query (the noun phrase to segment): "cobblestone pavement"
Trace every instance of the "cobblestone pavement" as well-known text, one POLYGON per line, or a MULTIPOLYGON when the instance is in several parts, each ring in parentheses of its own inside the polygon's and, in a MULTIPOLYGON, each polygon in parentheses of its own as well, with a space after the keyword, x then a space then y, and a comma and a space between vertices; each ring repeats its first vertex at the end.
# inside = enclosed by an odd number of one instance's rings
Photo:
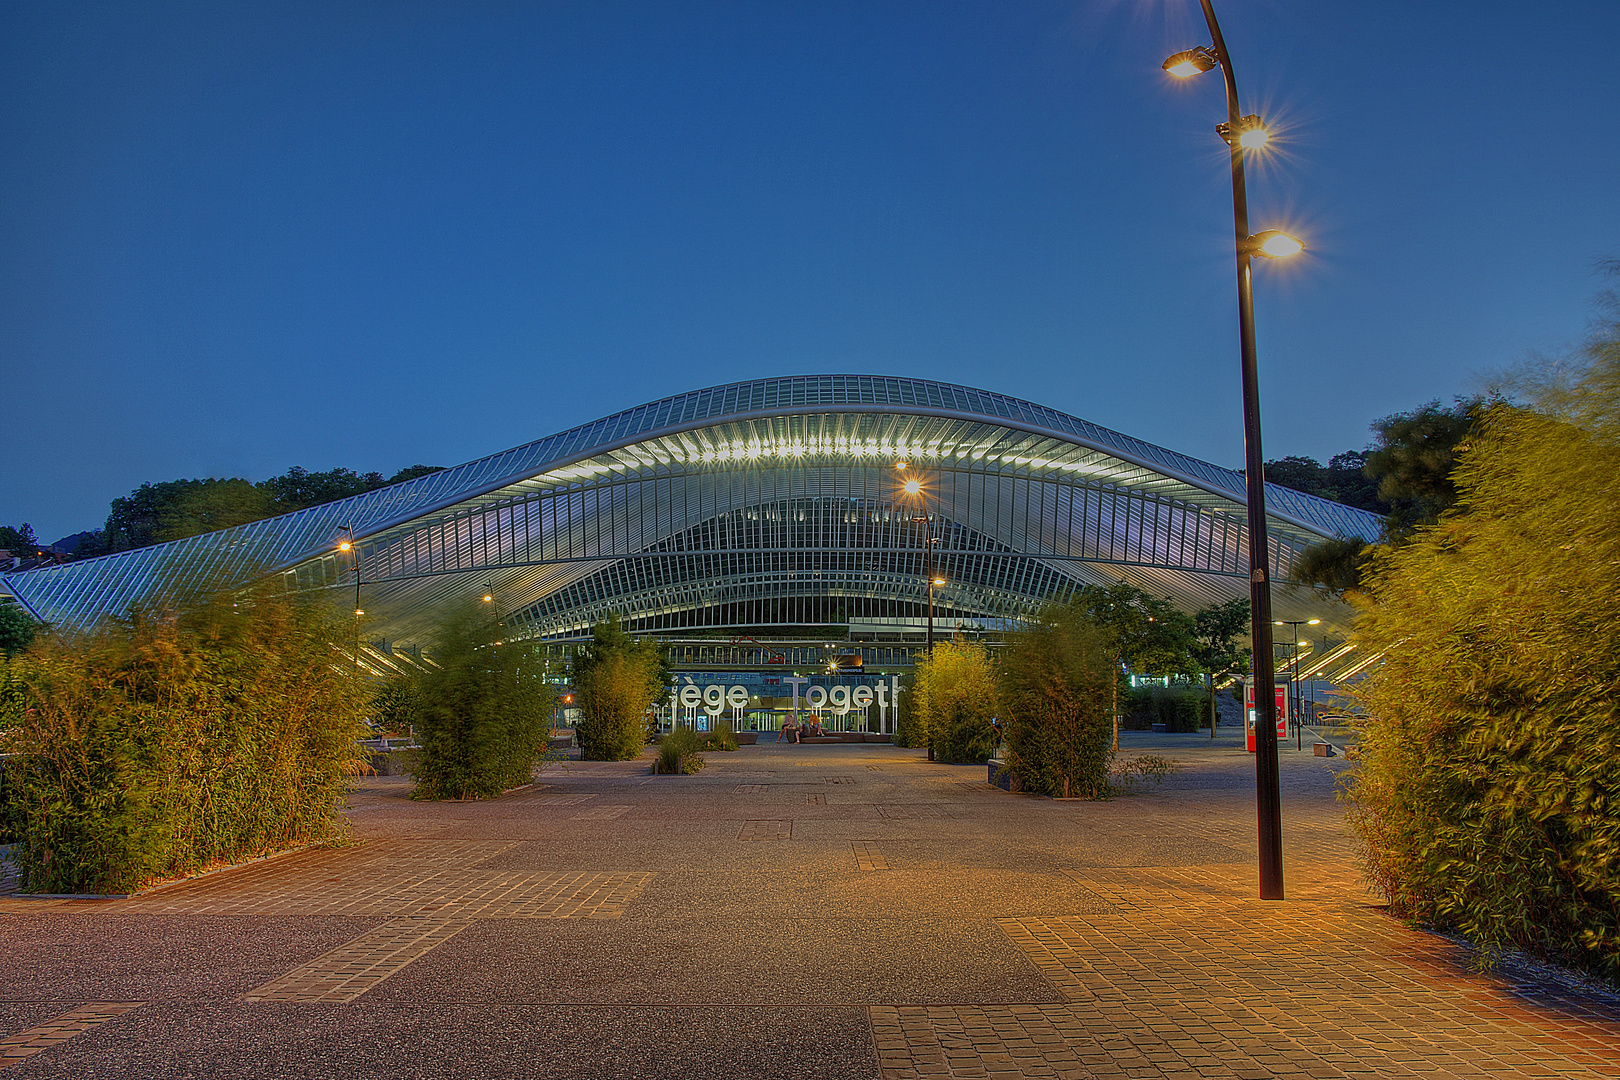
POLYGON ((9 1077, 769 1077, 816 1078, 1516 1076, 1620 1077, 1620 999, 1545 971, 1476 972, 1459 944, 1393 921, 1359 885, 1333 784, 1339 762, 1283 751, 1287 902, 1256 900, 1252 759, 1233 740, 1129 734, 1125 752, 1165 752, 1186 766, 1158 789, 1104 803, 1055 801, 1006 793, 987 785, 984 769, 928 763, 920 752, 873 744, 743 747, 694 776, 647 776, 644 763, 550 765, 534 787, 485 803, 415 803, 404 778, 368 778, 350 799, 354 846, 296 852, 117 900, 0 898, 0 1069, 9 1077))

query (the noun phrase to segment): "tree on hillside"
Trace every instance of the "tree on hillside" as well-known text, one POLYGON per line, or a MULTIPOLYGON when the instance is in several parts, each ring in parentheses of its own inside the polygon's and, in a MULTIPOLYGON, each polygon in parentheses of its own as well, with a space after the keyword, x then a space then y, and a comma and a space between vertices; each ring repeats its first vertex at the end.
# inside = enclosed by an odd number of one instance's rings
POLYGON ((252 522, 274 514, 274 503, 261 488, 241 479, 197 481, 157 512, 156 542, 167 542, 252 522))
POLYGON ((157 483, 143 483, 128 495, 112 501, 103 532, 111 551, 121 551, 146 547, 161 542, 166 517, 192 492, 216 481, 184 479, 157 483))
POLYGON ((1364 570, 1381 548, 1403 544, 1415 529, 1433 524, 1457 502, 1458 494, 1452 475, 1459 455, 1466 449, 1488 407, 1484 398, 1458 399, 1448 408, 1434 400, 1417 409, 1388 416, 1374 422, 1375 444, 1362 454, 1366 479, 1377 486, 1377 498, 1388 508, 1378 537, 1329 538, 1305 548, 1292 570, 1293 581, 1341 599, 1360 587, 1364 570))
POLYGON ((386 482, 380 472, 358 474, 351 469, 340 467, 322 472, 311 472, 300 466, 295 466, 282 475, 269 478, 256 486, 273 500, 275 513, 284 513, 349 497, 382 487, 386 482))
POLYGON ((1367 475, 1364 468, 1369 450, 1339 452, 1325 466, 1310 457, 1292 456, 1266 462, 1264 468, 1267 481, 1302 492, 1383 515, 1388 513, 1389 505, 1379 497, 1377 480, 1367 475))
POLYGON ((360 474, 343 467, 313 473, 299 466, 256 484, 241 478, 186 479, 141 485, 127 496, 114 499, 98 543, 90 540, 80 554, 89 555, 134 549, 243 524, 351 496, 440 471, 438 467, 412 465, 385 479, 379 472, 360 474))
POLYGON ((652 707, 665 696, 673 680, 663 648, 653 639, 635 639, 625 632, 616 614, 592 628, 592 641, 577 648, 568 673, 581 718, 576 726, 576 740, 586 760, 629 760, 639 756, 647 741, 647 716, 652 707))
POLYGON ((18 527, 0 526, 0 550, 7 550, 14 556, 20 557, 31 555, 39 549, 39 543, 31 526, 25 523, 18 527))
POLYGON ((1404 535, 1420 525, 1431 525, 1458 500, 1458 491, 1452 475, 1460 453, 1465 451, 1487 408, 1484 398, 1457 399, 1449 408, 1434 400, 1415 410, 1386 417, 1372 424, 1377 438, 1375 448, 1367 455, 1366 472, 1378 482, 1379 497, 1392 506, 1386 533, 1393 536, 1404 535))

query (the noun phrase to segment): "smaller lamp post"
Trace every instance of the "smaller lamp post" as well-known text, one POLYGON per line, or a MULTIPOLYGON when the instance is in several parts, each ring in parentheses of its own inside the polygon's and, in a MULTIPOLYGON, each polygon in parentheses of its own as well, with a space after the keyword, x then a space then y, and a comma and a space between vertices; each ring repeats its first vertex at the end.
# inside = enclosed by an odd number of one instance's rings
POLYGON ((1302 625, 1320 625, 1320 618, 1307 620, 1275 620, 1273 624, 1291 627, 1292 656, 1290 688, 1290 711, 1296 735, 1296 749, 1302 750, 1302 727, 1299 715, 1299 669, 1298 664, 1300 646, 1305 643, 1298 640, 1298 627, 1302 625))
POLYGON ((360 554, 352 525, 340 525, 338 528, 346 535, 337 543, 337 550, 351 554, 352 566, 355 576, 355 595, 354 614, 357 618, 364 615, 361 605, 361 586, 362 582, 361 571, 360 554))
POLYGON ((360 649, 360 620, 365 614, 361 606, 361 588, 362 582, 360 554, 352 525, 339 525, 339 529, 344 534, 337 544, 337 550, 350 554, 355 578, 354 627, 354 641, 353 648, 355 671, 358 676, 361 668, 360 649))

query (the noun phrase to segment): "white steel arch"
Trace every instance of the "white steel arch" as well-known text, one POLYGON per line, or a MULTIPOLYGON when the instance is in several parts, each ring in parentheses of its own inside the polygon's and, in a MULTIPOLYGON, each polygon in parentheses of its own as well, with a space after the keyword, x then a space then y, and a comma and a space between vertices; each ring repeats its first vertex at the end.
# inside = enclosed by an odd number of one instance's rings
MULTIPOLYGON (((907 628, 922 615, 924 536, 931 531, 948 584, 937 597, 942 624, 1014 618, 1031 603, 1080 583, 1125 580, 1191 608, 1248 594, 1243 476, 1031 403, 950 384, 872 376, 807 376, 736 383, 667 398, 461 466, 345 500, 186 540, 11 576, 6 587, 43 619, 83 626, 145 598, 203 585, 227 586, 276 575, 296 590, 351 590, 359 567, 370 638, 405 644, 427 637, 444 602, 494 589, 514 630, 541 637, 573 636, 612 610, 643 631, 868 623, 907 628), (895 463, 902 459, 927 480, 927 524, 898 493, 895 463), (333 550, 340 526, 353 526, 359 558, 333 550)), ((1376 536, 1376 516, 1268 484, 1274 580, 1285 581, 1298 548, 1326 536, 1376 536)), ((1346 624, 1347 612, 1308 593, 1278 589, 1277 612, 1346 624)))

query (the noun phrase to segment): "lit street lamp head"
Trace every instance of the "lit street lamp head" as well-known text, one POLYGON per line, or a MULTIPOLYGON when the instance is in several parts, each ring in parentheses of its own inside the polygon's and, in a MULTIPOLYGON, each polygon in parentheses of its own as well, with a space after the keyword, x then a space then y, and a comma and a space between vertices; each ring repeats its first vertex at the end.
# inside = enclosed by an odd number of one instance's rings
POLYGON ((1297 238, 1277 230, 1265 230, 1251 237, 1248 245, 1250 253, 1268 258, 1284 258, 1300 253, 1304 248, 1304 243, 1297 238))
MULTIPOLYGON (((1271 136, 1263 120, 1257 115, 1251 114, 1240 119, 1236 131, 1235 144, 1244 150, 1257 151, 1266 147, 1269 143, 1271 136)), ((1230 145, 1234 143, 1233 125, 1223 121, 1215 127, 1220 137, 1230 145)))
POLYGON ((1213 69, 1218 63, 1218 59, 1212 51, 1204 46, 1175 54, 1167 59, 1162 66, 1167 73, 1178 78, 1188 78, 1213 69))

